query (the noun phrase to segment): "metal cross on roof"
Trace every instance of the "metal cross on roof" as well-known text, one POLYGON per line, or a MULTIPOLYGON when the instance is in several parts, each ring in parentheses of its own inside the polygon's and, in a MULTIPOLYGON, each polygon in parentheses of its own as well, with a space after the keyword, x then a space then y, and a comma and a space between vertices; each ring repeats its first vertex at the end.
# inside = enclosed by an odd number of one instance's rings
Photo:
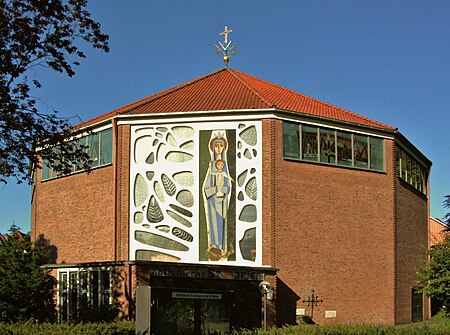
POLYGON ((231 41, 232 40, 228 41, 228 35, 233 31, 230 29, 228 29, 228 26, 225 26, 224 31, 219 34, 224 37, 224 42, 219 42, 219 43, 215 45, 215 50, 219 57, 222 57, 226 67, 228 67, 228 63, 231 58, 232 57, 236 54, 237 50, 237 48, 236 44, 231 41))
POLYGON ((232 32, 231 28, 229 31, 228 28, 229 27, 225 26, 224 31, 220 33, 221 37, 222 35, 226 36, 224 38, 224 43, 227 44, 228 42, 228 34, 232 33, 232 32))

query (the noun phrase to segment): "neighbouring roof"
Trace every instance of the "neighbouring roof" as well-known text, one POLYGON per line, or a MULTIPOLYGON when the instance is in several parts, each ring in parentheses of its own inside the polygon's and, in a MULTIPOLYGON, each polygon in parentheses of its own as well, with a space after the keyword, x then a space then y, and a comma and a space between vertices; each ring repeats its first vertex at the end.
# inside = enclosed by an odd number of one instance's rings
POLYGON ((187 112, 205 111, 263 109, 272 108, 302 113, 335 120, 392 131, 397 130, 395 128, 321 101, 283 87, 230 68, 224 68, 145 98, 88 121, 78 126, 87 126, 118 115, 137 115, 141 114, 187 112))

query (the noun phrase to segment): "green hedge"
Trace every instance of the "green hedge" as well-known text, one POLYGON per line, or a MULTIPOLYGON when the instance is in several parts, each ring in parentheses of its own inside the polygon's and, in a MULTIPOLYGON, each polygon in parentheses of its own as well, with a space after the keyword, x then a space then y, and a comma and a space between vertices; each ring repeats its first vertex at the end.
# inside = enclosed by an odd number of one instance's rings
POLYGON ((450 319, 438 319, 420 323, 394 326, 386 325, 311 325, 289 326, 268 331, 258 330, 248 330, 236 332, 233 332, 233 335, 314 335, 450 335, 450 319))
MULTIPOLYGON (((378 325, 311 325, 289 326, 268 331, 256 330, 245 330, 237 332, 233 332, 234 335, 338 335, 450 335, 450 319, 437 319, 421 323, 396 326, 378 325)), ((42 324, 22 323, 10 324, 0 323, 0 335, 134 335, 135 331, 135 322, 122 321, 113 323, 101 323, 71 324, 67 323, 59 324, 42 324)))
POLYGON ((56 324, 34 324, 30 323, 0 324, 0 335, 135 335, 135 322, 121 321, 123 322, 105 323, 88 323, 72 324, 68 323, 56 324))

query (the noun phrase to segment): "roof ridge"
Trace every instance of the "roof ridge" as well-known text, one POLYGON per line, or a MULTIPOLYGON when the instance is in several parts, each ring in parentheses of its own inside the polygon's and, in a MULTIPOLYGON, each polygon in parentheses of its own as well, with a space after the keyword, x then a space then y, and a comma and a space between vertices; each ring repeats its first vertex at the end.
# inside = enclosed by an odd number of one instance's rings
POLYGON ((238 74, 242 72, 239 72, 239 71, 227 68, 228 71, 245 86, 249 89, 264 103, 270 108, 276 106, 270 102, 266 97, 255 88, 251 85, 238 74))
POLYGON ((121 107, 113 111, 118 114, 122 112, 128 112, 141 106, 144 104, 154 101, 179 90, 192 84, 205 79, 222 71, 226 70, 226 68, 222 68, 213 72, 175 86, 154 94, 150 96, 146 97, 134 102, 121 107))

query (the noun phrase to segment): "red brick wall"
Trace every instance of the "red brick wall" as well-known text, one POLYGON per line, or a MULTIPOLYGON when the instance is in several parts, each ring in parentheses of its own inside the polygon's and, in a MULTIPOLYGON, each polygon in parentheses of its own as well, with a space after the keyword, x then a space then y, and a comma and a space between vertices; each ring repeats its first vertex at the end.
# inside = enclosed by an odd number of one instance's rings
POLYGON ((102 261, 113 261, 113 210, 114 200, 113 165, 92 170, 89 174, 79 173, 61 178, 41 182, 41 172, 37 172, 37 182, 33 193, 32 216, 32 224, 33 238, 44 238, 52 246, 56 246, 57 263, 72 263, 102 261))
MULTIPOLYGON (((271 182, 275 189, 275 195, 271 198, 264 197, 263 207, 269 208, 268 199, 276 202, 275 210, 267 217, 267 209, 265 211, 263 232, 268 229, 266 221, 271 219, 275 222, 276 232, 271 243, 273 260, 265 252, 264 265, 270 259, 274 267, 279 268, 278 279, 283 284, 285 297, 290 299, 298 295, 297 308, 306 308, 309 315, 311 310, 300 300, 305 300, 304 289, 315 289, 323 301, 314 311, 314 319, 318 322, 361 322, 394 323, 394 206, 393 169, 391 143, 387 143, 387 173, 377 173, 329 166, 282 160, 282 121, 276 121, 275 130, 275 181, 271 182), (324 319, 324 311, 336 311, 336 319, 324 319)), ((279 320, 292 320, 291 311, 283 310, 282 302, 277 310, 279 320)), ((270 134, 264 133, 264 144, 268 143, 270 134)), ((278 296, 281 302, 284 297, 278 296)), ((270 158, 264 157, 265 162, 270 158)))
MULTIPOLYGON (((416 286, 417 278, 416 272, 419 265, 419 257, 425 257, 423 249, 427 247, 428 239, 428 208, 426 197, 412 187, 398 178, 397 183, 397 250, 397 288, 396 292, 397 300, 397 323, 407 323, 411 322, 412 310, 411 311, 412 289, 416 286)), ((424 310, 428 312, 428 300, 424 306, 424 310)))

